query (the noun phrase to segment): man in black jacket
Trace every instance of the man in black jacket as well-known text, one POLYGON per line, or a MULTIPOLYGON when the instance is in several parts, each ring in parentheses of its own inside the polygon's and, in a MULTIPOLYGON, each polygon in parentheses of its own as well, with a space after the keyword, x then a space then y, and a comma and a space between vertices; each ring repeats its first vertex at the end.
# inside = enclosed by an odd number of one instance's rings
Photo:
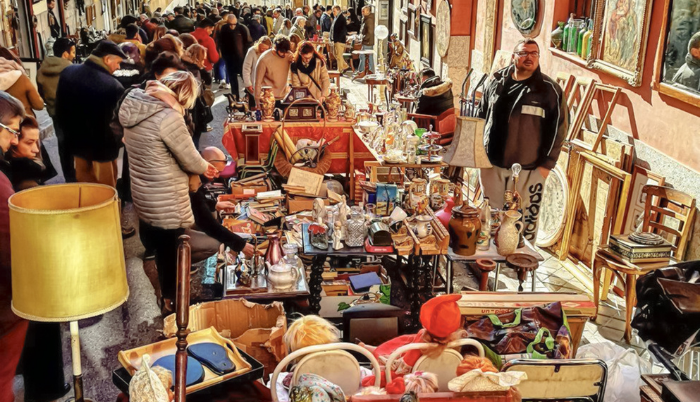
POLYGON ((195 29, 195 24, 193 20, 185 16, 184 12, 182 7, 175 7, 173 10, 175 14, 175 18, 172 20, 168 26, 171 29, 175 29, 180 34, 193 32, 195 29))
POLYGON ((122 144, 121 139, 114 136, 109 126, 113 111, 124 91, 123 87, 112 74, 119 68, 121 62, 127 57, 115 43, 106 40, 101 42, 83 64, 69 66, 61 72, 56 95, 56 121, 64 132, 70 152, 74 155, 77 182, 101 183, 115 187, 117 179, 117 158, 122 144))
POLYGON ((343 58, 345 52, 347 36, 347 22, 341 11, 341 7, 336 4, 333 8, 334 21, 331 26, 330 40, 334 43, 334 50, 337 63, 337 70, 341 72, 341 74, 349 70, 350 68, 343 58))
POLYGON ((227 71, 226 79, 231 84, 231 93, 240 96, 238 81, 238 76, 242 74, 243 64, 246 54, 252 43, 252 39, 248 29, 243 25, 238 23, 238 20, 234 14, 228 14, 227 19, 228 23, 221 28, 218 39, 218 45, 221 53, 221 57, 224 59, 227 71))
POLYGON ((416 108, 415 113, 437 116, 450 109, 454 108, 454 99, 452 91, 452 81, 448 78, 444 83, 438 75, 430 68, 425 68, 419 75, 420 83, 419 96, 416 102, 416 108))
POLYGON ((545 179, 556 164, 568 127, 568 109, 561 89, 555 81, 542 73, 539 67, 539 45, 532 39, 523 39, 515 47, 511 65, 496 72, 484 89, 479 117, 486 118, 484 138, 486 151, 493 168, 481 170, 481 179, 485 197, 489 198, 493 207, 501 209, 504 205, 504 191, 512 188, 512 164, 519 164, 522 168, 515 190, 520 194, 524 226, 523 233, 526 239, 533 241, 537 235, 537 224, 543 192, 545 179))

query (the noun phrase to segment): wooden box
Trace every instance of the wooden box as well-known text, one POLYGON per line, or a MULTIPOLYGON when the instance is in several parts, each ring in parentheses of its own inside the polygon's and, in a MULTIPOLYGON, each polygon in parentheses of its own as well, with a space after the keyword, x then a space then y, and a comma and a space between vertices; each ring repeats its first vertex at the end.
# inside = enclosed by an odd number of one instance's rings
MULTIPOLYGON (((186 393, 188 394, 199 391, 220 383, 231 380, 248 372, 252 369, 252 364, 242 358, 238 350, 235 346, 232 341, 224 338, 217 332, 215 328, 211 327, 203 330, 190 333, 187 338, 188 345, 203 343, 215 343, 227 349, 228 357, 235 363, 236 371, 222 375, 216 374, 204 365, 205 376, 203 382, 186 387, 186 393)), ((151 355, 151 362, 155 362, 162 357, 175 354, 177 350, 176 344, 177 338, 173 338, 163 341, 139 347, 118 353, 118 360, 132 377, 141 366, 142 356, 146 354, 151 355)))
POLYGON ((419 239, 416 234, 415 231, 409 228, 409 233, 413 238, 415 246, 415 253, 418 255, 442 255, 447 254, 449 243, 449 233, 442 223, 436 217, 433 211, 427 207, 426 212, 432 219, 430 223, 432 230, 432 234, 424 239, 419 239), (435 238, 435 241, 425 241, 432 236, 435 238))

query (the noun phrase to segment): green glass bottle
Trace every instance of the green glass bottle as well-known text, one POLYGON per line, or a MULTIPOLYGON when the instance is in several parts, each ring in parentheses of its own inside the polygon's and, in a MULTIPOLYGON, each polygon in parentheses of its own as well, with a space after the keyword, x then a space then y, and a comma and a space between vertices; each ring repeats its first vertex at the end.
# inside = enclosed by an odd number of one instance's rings
POLYGON ((579 32, 578 30, 577 47, 577 52, 576 52, 578 56, 582 56, 583 48, 583 38, 587 30, 587 23, 584 19, 584 21, 581 25, 579 32))
POLYGON ((564 29, 562 48, 563 51, 568 52, 570 51, 570 45, 572 33, 575 30, 573 22, 574 22, 574 14, 572 13, 564 29))
POLYGON ((582 52, 581 57, 585 60, 587 60, 589 56, 591 51, 593 27, 592 20, 589 20, 588 28, 583 37, 582 52))

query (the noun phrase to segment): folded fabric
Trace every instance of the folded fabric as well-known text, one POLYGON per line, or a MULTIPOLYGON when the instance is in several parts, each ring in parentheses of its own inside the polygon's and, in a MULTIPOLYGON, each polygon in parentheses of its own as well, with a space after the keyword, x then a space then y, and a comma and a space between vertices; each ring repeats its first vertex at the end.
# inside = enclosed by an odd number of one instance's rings
POLYGON ((517 385, 523 380, 527 380, 527 373, 515 371, 493 373, 491 372, 482 372, 479 368, 468 372, 458 377, 451 380, 448 384, 448 388, 454 392, 474 392, 497 391, 507 391, 513 386, 517 385))

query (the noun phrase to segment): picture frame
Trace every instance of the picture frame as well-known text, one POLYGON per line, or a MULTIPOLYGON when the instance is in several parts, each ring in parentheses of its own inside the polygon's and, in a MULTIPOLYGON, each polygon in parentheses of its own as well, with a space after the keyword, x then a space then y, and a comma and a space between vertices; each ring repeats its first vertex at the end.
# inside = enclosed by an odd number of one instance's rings
POLYGON ((635 165, 632 172, 632 181, 630 195, 626 209, 625 223, 623 229, 623 234, 629 234, 635 230, 636 222, 640 215, 644 214, 646 199, 646 194, 642 194, 642 188, 646 185, 654 185, 663 186, 665 183, 665 177, 652 172, 649 170, 638 165, 635 165))
POLYGON ((378 3, 378 19, 381 20, 387 20, 389 19, 390 11, 390 5, 388 0, 380 0, 378 3))
POLYGON ((421 42, 421 62, 432 68, 433 60, 433 55, 434 43, 432 31, 432 19, 430 15, 422 14, 420 18, 420 34, 422 39, 421 42))
POLYGON ((614 0, 596 0, 596 9, 594 19, 594 29, 592 37, 591 54, 588 60, 588 67, 620 78, 626 81, 630 86, 637 87, 641 86, 652 8, 652 0, 629 0, 625 3, 614 0), (627 4, 627 9, 619 8, 625 4, 627 4))
POLYGON ((668 42, 666 39, 669 37, 672 26, 670 22, 673 17, 672 15, 674 0, 664 0, 663 15, 664 17, 661 23, 660 32, 662 40, 661 44, 657 47, 657 51, 655 56, 653 77, 652 82, 652 88, 662 94, 668 96, 697 107, 700 107, 700 94, 695 92, 684 89, 684 87, 665 82, 663 78, 664 74, 664 63, 668 48, 668 42))
POLYGON ((407 32, 409 36, 414 38, 415 40, 419 40, 417 33, 418 28, 415 23, 416 19, 417 8, 412 4, 409 3, 407 11, 408 20, 407 21, 407 32))

